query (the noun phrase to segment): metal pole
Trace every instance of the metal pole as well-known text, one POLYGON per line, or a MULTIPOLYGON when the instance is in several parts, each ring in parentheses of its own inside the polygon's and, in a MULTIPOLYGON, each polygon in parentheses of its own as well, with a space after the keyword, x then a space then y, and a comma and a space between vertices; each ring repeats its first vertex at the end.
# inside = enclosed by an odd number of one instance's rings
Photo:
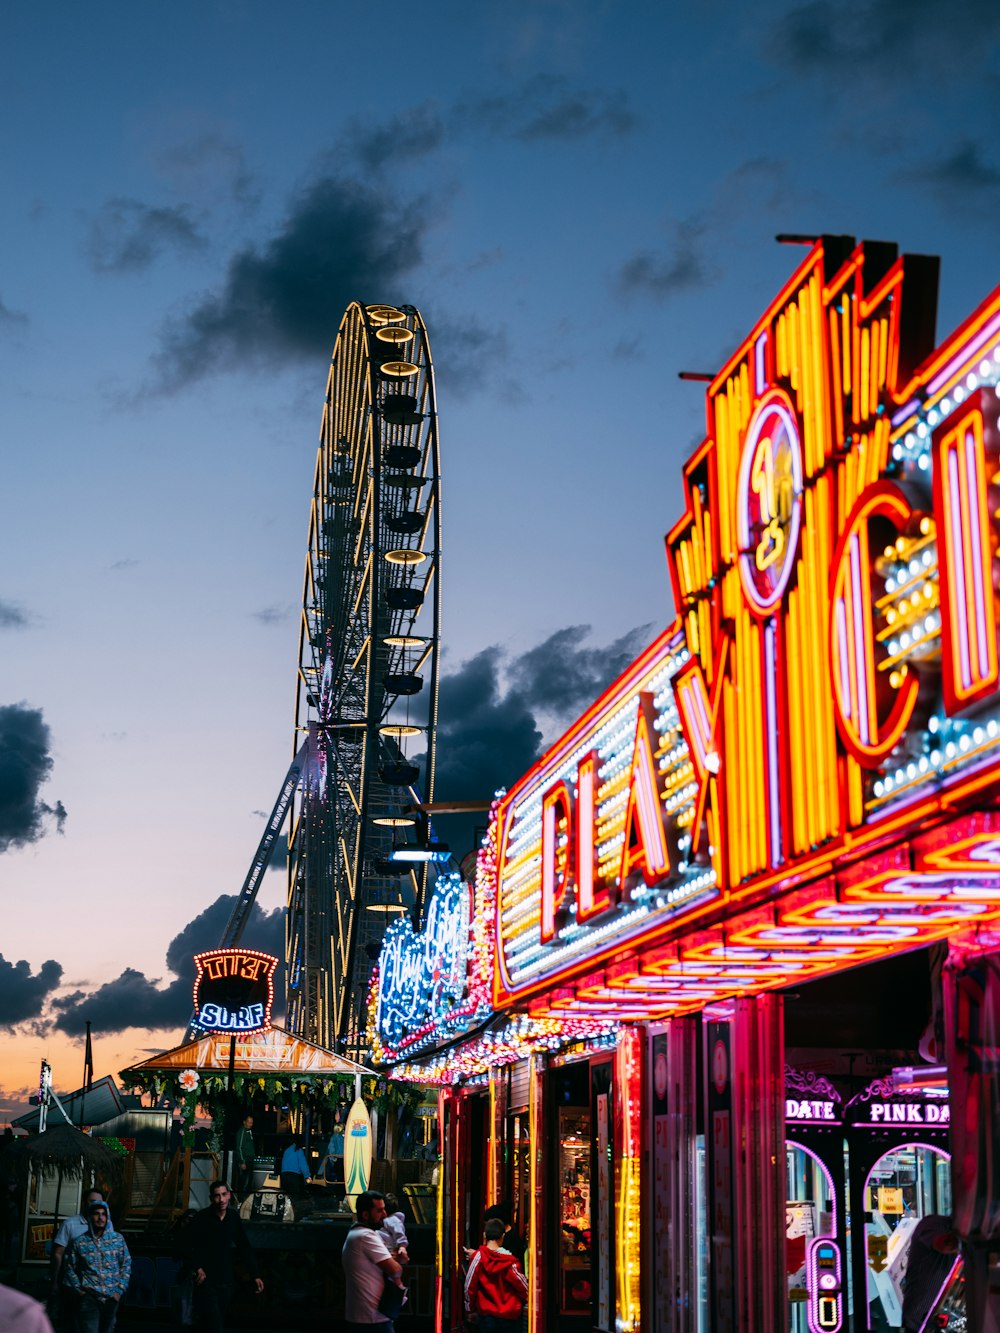
POLYGON ((232 1032, 230 1042, 223 1138, 224 1155, 223 1160, 222 1178, 232 1190, 233 1184, 230 1177, 235 1136, 235 1111, 233 1097, 233 1085, 235 1057, 236 1033, 232 1032))

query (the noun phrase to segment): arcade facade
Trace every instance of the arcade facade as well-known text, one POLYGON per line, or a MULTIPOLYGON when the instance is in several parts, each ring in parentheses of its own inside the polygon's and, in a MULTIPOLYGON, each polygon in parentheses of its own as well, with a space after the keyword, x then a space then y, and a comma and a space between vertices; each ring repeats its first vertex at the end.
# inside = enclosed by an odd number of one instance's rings
POLYGON ((461 1246, 478 1243, 483 1207, 504 1198, 527 1241, 530 1333, 654 1330, 658 1333, 832 1333, 904 1327, 930 1216, 962 1238, 958 1256, 934 1259, 939 1313, 922 1315, 923 1327, 984 1328, 999 1315, 998 1030, 1000 1026, 1000 563, 1000 289, 938 347, 934 341, 938 261, 843 237, 821 237, 706 390, 706 438, 683 468, 685 511, 665 539, 677 618, 495 805, 472 887, 450 882, 420 935, 402 920, 387 933, 368 1008, 374 1056, 397 1076, 440 1085, 439 1328, 461 1327, 461 1246))

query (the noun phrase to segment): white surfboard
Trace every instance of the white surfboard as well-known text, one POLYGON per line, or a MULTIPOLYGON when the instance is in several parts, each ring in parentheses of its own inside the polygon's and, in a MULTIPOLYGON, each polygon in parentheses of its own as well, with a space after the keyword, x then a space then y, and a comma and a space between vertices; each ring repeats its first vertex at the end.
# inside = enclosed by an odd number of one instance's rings
POLYGON ((355 1209, 357 1196, 368 1189, 371 1177, 372 1139, 371 1121, 365 1102, 358 1097, 349 1110, 344 1130, 344 1176, 347 1201, 351 1209, 355 1209))

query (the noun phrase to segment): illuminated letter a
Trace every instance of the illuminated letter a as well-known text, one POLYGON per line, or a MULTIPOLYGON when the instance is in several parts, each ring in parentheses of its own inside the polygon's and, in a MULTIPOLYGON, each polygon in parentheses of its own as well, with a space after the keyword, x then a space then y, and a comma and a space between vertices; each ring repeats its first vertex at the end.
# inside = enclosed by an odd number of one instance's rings
POLYGON ((665 810, 661 798, 662 786, 655 756, 656 751, 653 696, 649 691, 639 694, 638 712, 626 810, 618 892, 620 900, 627 901, 640 872, 647 885, 651 886, 669 874, 672 869, 665 810))

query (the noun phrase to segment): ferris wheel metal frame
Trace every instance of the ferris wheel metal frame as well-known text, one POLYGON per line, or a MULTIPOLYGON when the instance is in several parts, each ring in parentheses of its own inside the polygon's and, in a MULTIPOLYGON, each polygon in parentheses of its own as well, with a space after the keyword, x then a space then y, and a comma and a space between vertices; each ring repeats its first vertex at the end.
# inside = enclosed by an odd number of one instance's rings
POLYGON ((433 799, 441 600, 440 456, 433 365, 425 324, 415 307, 351 303, 343 317, 331 360, 316 463, 299 631, 295 713, 295 753, 306 742, 310 758, 291 803, 286 938, 288 1028, 299 1036, 359 1058, 364 1052, 364 1025, 369 973, 389 919, 406 910, 419 919, 431 869, 428 861, 400 862, 392 856, 417 836, 421 819, 416 807, 433 799), (422 752, 419 766, 406 755, 422 752))

